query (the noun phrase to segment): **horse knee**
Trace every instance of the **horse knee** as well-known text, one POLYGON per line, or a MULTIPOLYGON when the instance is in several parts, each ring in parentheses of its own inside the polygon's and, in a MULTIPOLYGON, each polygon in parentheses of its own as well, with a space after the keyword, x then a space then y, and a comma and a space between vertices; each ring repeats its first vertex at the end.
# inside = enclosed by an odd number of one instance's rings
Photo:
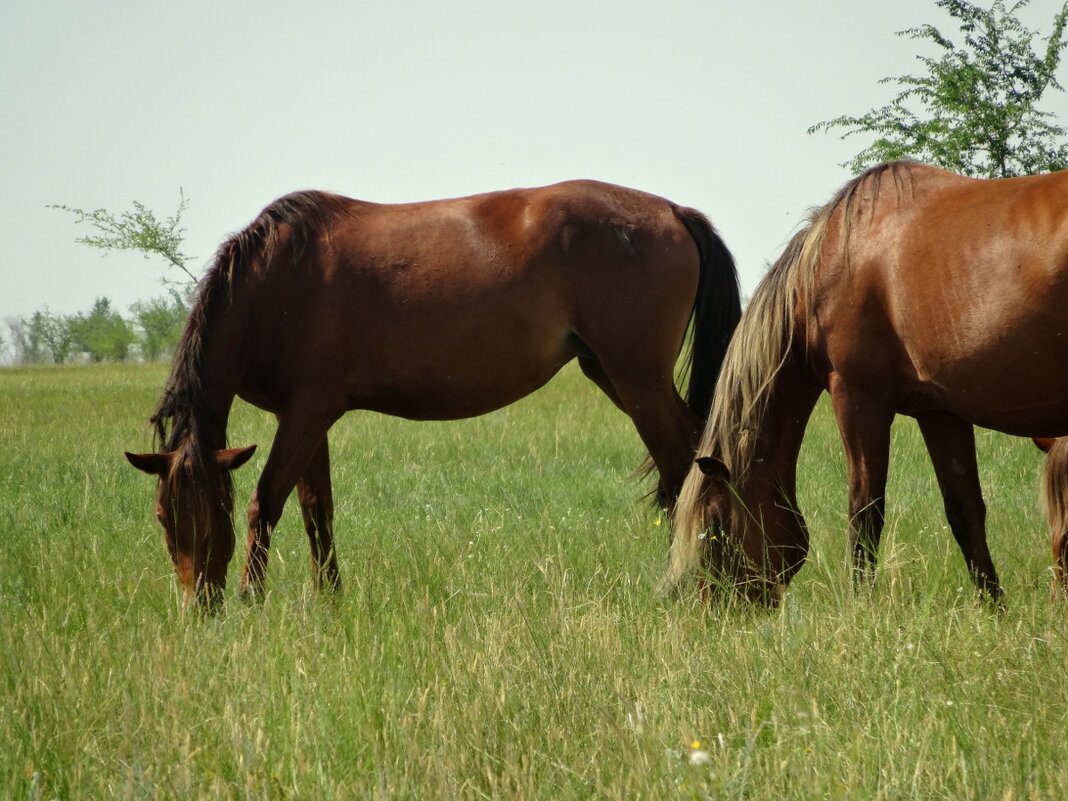
POLYGON ((280 505, 272 502, 268 496, 257 488, 253 491, 248 510, 248 524, 250 536, 265 545, 269 540, 271 531, 277 523, 281 513, 280 505))
POLYGON ((985 526, 986 512, 986 505, 984 500, 980 497, 973 499, 970 503, 966 503, 954 493, 944 490, 943 495, 945 513, 952 532, 962 547, 966 545, 965 538, 969 535, 969 531, 972 526, 976 526, 980 531, 985 526))

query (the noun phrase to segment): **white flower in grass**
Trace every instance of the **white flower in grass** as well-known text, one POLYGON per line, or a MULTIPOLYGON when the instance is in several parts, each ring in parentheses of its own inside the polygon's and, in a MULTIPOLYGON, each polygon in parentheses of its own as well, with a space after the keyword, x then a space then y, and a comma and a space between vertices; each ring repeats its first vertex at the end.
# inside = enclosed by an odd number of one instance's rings
POLYGON ((690 743, 689 756, 689 762, 693 765, 709 765, 712 761, 711 753, 704 748, 700 740, 694 740, 690 743))

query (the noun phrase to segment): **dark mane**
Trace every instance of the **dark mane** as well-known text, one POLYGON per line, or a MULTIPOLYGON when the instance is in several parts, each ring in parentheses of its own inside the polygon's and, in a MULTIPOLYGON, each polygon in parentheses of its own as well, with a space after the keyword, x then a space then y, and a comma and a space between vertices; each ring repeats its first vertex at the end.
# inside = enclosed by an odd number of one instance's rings
POLYGON ((225 447, 224 422, 216 419, 208 404, 203 381, 203 359, 213 322, 226 311, 233 293, 247 276, 266 268, 276 256, 281 225, 288 226, 290 255, 296 260, 311 240, 328 229, 334 218, 345 209, 347 200, 339 196, 317 191, 304 191, 286 195, 267 206, 250 225, 223 242, 198 287, 197 297, 175 351, 169 376, 150 422, 154 426, 157 446, 167 452, 185 448, 196 469, 205 466, 213 448, 225 447))

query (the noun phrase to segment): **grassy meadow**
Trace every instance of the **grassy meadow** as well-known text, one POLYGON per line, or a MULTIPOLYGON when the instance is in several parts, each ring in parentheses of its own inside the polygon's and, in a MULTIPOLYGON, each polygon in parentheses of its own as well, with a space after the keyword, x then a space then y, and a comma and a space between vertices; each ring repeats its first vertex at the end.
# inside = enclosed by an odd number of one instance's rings
MULTIPOLYGON (((247 607, 234 596, 241 560, 233 563, 225 613, 208 619, 180 612, 176 581, 152 512, 152 480, 127 466, 121 451, 151 449, 147 418, 165 376, 164 365, 130 365, 0 369, 0 799, 867 799, 1054 799, 1068 797, 1064 747, 1068 726, 1068 616, 1049 596, 1049 548, 1036 493, 1041 457, 1029 442, 979 432, 992 547, 1009 602, 1001 616, 975 602, 913 421, 897 423, 878 589, 872 598, 852 595, 846 554, 844 465, 832 419, 821 401, 802 452, 801 502, 812 529, 813 551, 778 612, 710 612, 691 602, 659 600, 655 588, 665 561, 667 527, 641 497, 649 487, 627 478, 644 454, 630 423, 571 366, 533 397, 491 415, 459 423, 414 423, 367 413, 350 413, 331 433, 343 594, 330 601, 311 592, 307 546, 295 502, 290 504, 274 537, 265 603, 247 607)), ((274 430, 269 416, 240 403, 231 423, 231 444, 261 443, 262 450, 236 475, 239 521, 274 430)))

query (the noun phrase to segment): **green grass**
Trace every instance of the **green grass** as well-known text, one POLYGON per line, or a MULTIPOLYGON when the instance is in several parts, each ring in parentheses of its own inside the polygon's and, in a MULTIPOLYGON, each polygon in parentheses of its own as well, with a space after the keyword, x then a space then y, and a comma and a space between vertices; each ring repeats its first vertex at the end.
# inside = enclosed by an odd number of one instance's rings
MULTIPOLYGON (((846 563, 844 466, 833 422, 821 403, 802 452, 801 501, 812 528, 813 552, 778 612, 713 613, 685 602, 662 603, 654 592, 665 558, 666 531, 641 497, 647 487, 626 479, 643 454, 629 422, 571 368, 530 399, 484 418, 451 424, 410 423, 367 413, 350 414, 331 432, 344 593, 332 602, 311 592, 307 549, 295 504, 288 508, 274 540, 265 604, 250 608, 230 596, 224 614, 207 620, 180 612, 174 575, 151 511, 152 480, 127 466, 121 451, 150 449, 146 419, 165 375, 160 365, 9 369, 0 373, 0 799, 290 798, 387 799, 905 799, 1032 799, 1068 797, 1062 749, 1068 725, 1068 632, 1064 608, 1049 601, 1049 554, 1036 492, 1040 455, 1025 441, 979 432, 993 550, 1010 603, 1001 616, 975 603, 913 422, 897 424, 878 589, 872 598, 853 597, 846 563), (689 745, 696 738, 708 757, 692 765, 689 745)), ((270 443, 271 418, 240 405, 231 424, 231 444, 270 443)), ((237 474, 239 507, 246 502, 266 451, 237 474)))

